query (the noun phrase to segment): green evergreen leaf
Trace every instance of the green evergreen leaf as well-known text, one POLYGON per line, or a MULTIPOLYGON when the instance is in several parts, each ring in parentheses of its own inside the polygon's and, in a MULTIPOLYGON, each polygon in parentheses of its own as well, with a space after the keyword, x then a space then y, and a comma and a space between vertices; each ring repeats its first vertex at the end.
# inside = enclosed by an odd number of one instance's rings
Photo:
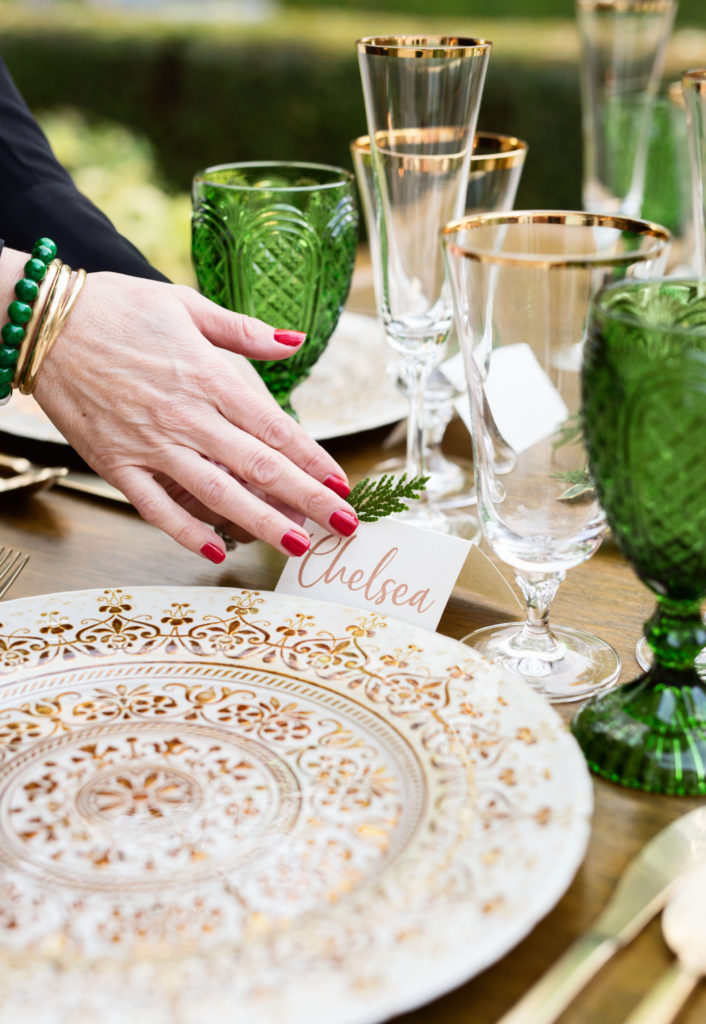
POLYGON ((366 477, 354 486, 347 500, 355 510, 361 522, 372 522, 395 513, 407 511, 408 501, 418 499, 424 490, 429 479, 429 476, 417 476, 408 480, 404 472, 401 477, 396 478, 392 475, 385 475, 375 480, 366 477))

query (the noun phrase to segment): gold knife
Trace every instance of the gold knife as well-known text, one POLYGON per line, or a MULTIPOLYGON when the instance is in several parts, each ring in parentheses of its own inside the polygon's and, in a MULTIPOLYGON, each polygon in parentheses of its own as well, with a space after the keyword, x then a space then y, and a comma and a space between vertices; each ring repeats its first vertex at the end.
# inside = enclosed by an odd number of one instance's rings
MULTIPOLYGON (((57 476, 52 482, 57 486, 118 502, 129 504, 128 499, 116 488, 94 473, 69 470, 62 466, 60 473, 57 467, 57 476)), ((11 470, 18 475, 33 470, 38 470, 42 467, 21 456, 12 456, 0 453, 0 466, 11 470)))
POLYGON ((67 474, 57 480, 55 486, 126 504, 131 504, 122 492, 94 473, 69 470, 67 474))
POLYGON ((497 1024, 551 1024, 598 971, 618 950, 628 944, 665 905, 677 885, 682 874, 706 856, 706 806, 682 816, 655 836, 630 863, 621 878, 611 899, 587 933, 579 937, 547 972, 497 1024))

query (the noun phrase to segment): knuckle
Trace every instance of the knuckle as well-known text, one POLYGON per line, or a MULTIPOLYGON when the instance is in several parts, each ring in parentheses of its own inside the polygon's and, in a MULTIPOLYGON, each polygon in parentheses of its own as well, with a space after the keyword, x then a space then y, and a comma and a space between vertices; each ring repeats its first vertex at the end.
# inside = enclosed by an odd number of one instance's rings
POLYGON ((133 500, 139 514, 144 520, 152 525, 157 525, 162 518, 163 510, 163 504, 159 498, 150 496, 140 496, 133 500))
POLYGON ((329 469, 322 473, 322 455, 325 454, 316 442, 312 442, 307 438, 308 443, 306 448, 299 463, 301 469, 309 475, 317 479, 322 476, 331 471, 329 469))
POLYGON ((245 343, 250 344, 255 344, 260 340, 261 328, 261 323, 257 320, 241 314, 235 314, 238 318, 236 325, 236 332, 245 343))
POLYGON ((280 467, 278 458, 274 453, 266 450, 262 450, 255 453, 249 460, 245 474, 247 480, 268 493, 280 476, 280 467))
POLYGON ((332 495, 317 490, 308 495, 303 504, 303 508, 309 518, 316 521, 326 521, 330 513, 330 504, 332 495))
POLYGON ((228 478, 223 474, 220 473, 216 474, 210 474, 199 483, 197 496, 202 503, 209 509, 216 509, 221 506, 224 500, 228 483, 228 478))
POLYGON ((268 410, 262 417, 260 429, 260 435, 265 444, 276 450, 281 450, 290 442, 292 435, 292 428, 290 418, 284 413, 278 410, 268 410))
MULTIPOLYGON (((190 376, 189 387, 197 394, 208 395, 213 389, 214 380, 219 380, 218 375, 213 373, 210 363, 204 360, 195 360, 194 365, 190 370, 190 376)), ((182 414, 186 413, 187 409, 182 409, 182 414)))
POLYGON ((248 531, 255 536, 265 540, 270 539, 274 531, 274 518, 265 505, 261 511, 255 512, 247 525, 248 531))
POLYGON ((171 533, 171 535, 176 542, 188 548, 192 532, 188 524, 181 524, 174 529, 171 533))

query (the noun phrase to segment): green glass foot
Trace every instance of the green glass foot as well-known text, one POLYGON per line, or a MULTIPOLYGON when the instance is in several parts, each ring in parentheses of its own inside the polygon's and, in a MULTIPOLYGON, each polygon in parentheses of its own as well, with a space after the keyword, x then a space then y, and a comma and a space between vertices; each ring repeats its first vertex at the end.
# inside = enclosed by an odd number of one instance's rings
POLYGON ((584 753, 592 772, 621 785, 655 793, 674 795, 706 795, 706 686, 693 671, 673 671, 655 668, 636 680, 592 699, 575 716, 571 728, 584 753))

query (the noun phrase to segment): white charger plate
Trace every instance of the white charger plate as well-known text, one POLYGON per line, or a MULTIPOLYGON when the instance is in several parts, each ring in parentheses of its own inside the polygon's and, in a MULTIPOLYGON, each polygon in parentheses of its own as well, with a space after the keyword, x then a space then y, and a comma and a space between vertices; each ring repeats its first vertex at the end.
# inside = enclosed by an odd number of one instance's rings
POLYGON ((519 941, 563 894, 583 856, 589 833, 593 790, 580 750, 550 705, 456 641, 379 615, 283 595, 222 589, 157 587, 66 593, 6 602, 0 608, 0 1018, 18 1024, 118 1024, 233 1024, 373 1024, 430 1000, 494 962, 519 941))

